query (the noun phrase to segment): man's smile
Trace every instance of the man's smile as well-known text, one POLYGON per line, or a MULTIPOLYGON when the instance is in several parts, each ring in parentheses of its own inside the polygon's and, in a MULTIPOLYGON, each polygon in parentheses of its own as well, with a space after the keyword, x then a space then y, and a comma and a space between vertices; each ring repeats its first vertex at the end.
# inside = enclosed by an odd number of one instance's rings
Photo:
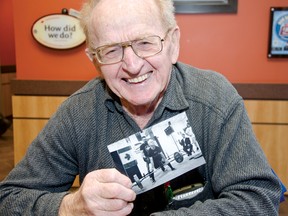
POLYGON ((146 80, 151 76, 152 72, 148 72, 150 73, 147 73, 141 76, 129 79, 125 79, 125 81, 131 84, 134 84, 142 82, 146 80))

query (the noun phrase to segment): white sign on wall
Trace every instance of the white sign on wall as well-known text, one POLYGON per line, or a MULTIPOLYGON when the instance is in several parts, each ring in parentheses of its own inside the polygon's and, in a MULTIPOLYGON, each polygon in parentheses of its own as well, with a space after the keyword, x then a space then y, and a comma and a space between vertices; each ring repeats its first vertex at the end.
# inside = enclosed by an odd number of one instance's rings
POLYGON ((71 16, 67 14, 50 14, 52 15, 47 15, 40 18, 33 24, 32 29, 32 34, 35 40, 41 44, 47 47, 55 49, 70 49, 78 46, 85 42, 86 37, 81 27, 80 28, 80 23, 79 19, 74 16, 71 16))

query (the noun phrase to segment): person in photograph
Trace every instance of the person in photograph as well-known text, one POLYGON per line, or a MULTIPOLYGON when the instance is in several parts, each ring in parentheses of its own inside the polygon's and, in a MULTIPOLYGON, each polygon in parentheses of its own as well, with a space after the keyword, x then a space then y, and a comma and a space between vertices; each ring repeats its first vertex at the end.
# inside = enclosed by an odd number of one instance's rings
POLYGON ((195 135, 192 131, 192 129, 189 125, 189 127, 187 127, 184 131, 187 136, 190 137, 192 145, 194 145, 196 148, 195 152, 196 151, 200 150, 199 149, 199 145, 196 139, 195 135))
POLYGON ((181 133, 182 137, 182 138, 179 143, 181 143, 179 144, 183 147, 183 151, 189 156, 193 155, 192 154, 192 152, 195 153, 195 151, 193 149, 193 144, 192 146, 190 137, 186 136, 186 134, 185 133, 181 133))
MULTIPOLYGON (((231 83, 219 73, 213 71, 200 69, 179 61, 180 45, 180 29, 175 18, 173 0, 83 0, 80 18, 86 37, 86 53, 101 75, 93 79, 63 102, 28 148, 26 155, 0 184, 0 214, 5 216, 20 215, 62 216, 67 215, 122 216, 127 215, 148 216, 174 216, 191 215, 196 216, 235 215, 240 216, 255 215, 278 215, 281 192, 279 180, 274 174, 256 138, 246 111, 243 100, 231 83), (107 146, 169 119, 184 112, 196 137, 206 163, 170 181, 172 191, 201 182, 204 190, 193 198, 188 198, 170 203, 165 203, 164 184, 136 196, 131 179, 117 170, 107 146), (80 185, 75 191, 70 190, 76 175, 79 175, 80 185)), ((177 170, 166 172, 166 176, 179 172, 182 166, 177 166, 177 170)))
POLYGON ((164 166, 166 165, 170 166, 169 167, 172 171, 175 170, 175 169, 167 159, 164 155, 160 147, 158 146, 157 145, 155 140, 151 139, 148 142, 148 146, 146 146, 147 155, 152 159, 152 163, 154 168, 156 169, 161 168, 161 169, 164 173, 166 170, 164 166))
POLYGON ((150 178, 153 183, 155 182, 154 172, 153 168, 152 163, 149 156, 149 152, 148 152, 150 148, 149 147, 147 140, 144 137, 143 142, 140 146, 140 150, 142 154, 142 157, 146 165, 147 171, 148 174, 150 178))

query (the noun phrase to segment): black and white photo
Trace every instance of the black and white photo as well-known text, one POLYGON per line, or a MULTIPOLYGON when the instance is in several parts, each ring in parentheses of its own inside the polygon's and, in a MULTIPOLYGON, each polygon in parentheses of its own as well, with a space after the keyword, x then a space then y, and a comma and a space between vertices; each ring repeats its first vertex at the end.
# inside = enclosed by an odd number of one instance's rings
POLYGON ((189 122, 185 112, 183 112, 173 117, 119 141, 109 145, 108 148, 112 156, 118 170, 129 177, 133 183, 133 190, 138 194, 142 193, 155 187, 165 183, 172 179, 197 167, 205 163, 205 160, 189 122))

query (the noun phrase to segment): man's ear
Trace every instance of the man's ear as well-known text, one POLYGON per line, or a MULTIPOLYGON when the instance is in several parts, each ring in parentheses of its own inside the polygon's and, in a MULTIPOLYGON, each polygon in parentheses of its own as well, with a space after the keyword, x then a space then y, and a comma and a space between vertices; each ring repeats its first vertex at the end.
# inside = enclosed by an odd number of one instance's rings
POLYGON ((175 64, 177 61, 179 56, 180 48, 180 30, 178 26, 175 26, 177 27, 173 29, 171 33, 171 60, 172 64, 175 64))
POLYGON ((85 52, 90 61, 93 62, 93 55, 89 52, 89 48, 87 48, 86 47, 85 52))
POLYGON ((91 53, 90 51, 89 53, 89 48, 86 48, 85 51, 86 54, 89 59, 93 64, 100 75, 101 77, 102 75, 102 71, 101 73, 100 65, 97 60, 96 61, 94 57, 91 53))

